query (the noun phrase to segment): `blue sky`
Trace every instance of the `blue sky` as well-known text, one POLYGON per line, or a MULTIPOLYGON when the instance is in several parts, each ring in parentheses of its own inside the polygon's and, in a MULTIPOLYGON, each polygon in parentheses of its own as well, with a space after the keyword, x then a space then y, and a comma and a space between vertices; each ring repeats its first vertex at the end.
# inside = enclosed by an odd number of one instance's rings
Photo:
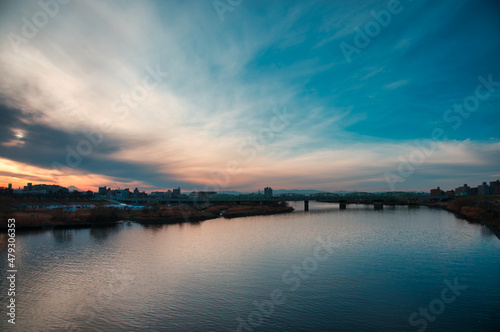
POLYGON ((500 177, 499 103, 500 99, 500 4, 495 1, 246 1, 68 1, 5 1, 0 7, 0 113, 4 119, 0 141, 1 181, 21 185, 27 182, 56 183, 94 189, 100 185, 140 188, 147 191, 181 186, 185 190, 256 190, 263 187, 332 190, 425 190, 440 185, 448 190, 464 183, 474 185, 500 177), (429 143, 436 129, 443 133, 428 152, 418 146, 429 143), (452 109, 466 100, 474 110, 457 113, 452 109), (346 58, 342 45, 361 46, 346 58), (276 121, 277 114, 289 114, 283 122, 276 121), (479 84, 482 98, 474 97, 479 84), (386 19, 382 25, 375 17, 386 19), (489 89, 481 82, 490 81, 489 89))

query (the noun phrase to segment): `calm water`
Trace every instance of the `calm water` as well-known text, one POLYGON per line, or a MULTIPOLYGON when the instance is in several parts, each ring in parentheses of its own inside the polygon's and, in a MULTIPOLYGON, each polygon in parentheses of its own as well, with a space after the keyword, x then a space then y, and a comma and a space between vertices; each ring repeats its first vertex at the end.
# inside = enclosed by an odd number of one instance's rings
POLYGON ((419 208, 398 207, 375 211, 370 207, 350 205, 347 210, 339 210, 337 204, 311 203, 310 212, 304 213, 300 202, 293 214, 242 218, 229 220, 219 219, 199 223, 150 227, 126 223, 113 228, 51 231, 25 233, 17 235, 17 313, 15 329, 6 322, 7 287, 5 234, 1 235, 1 295, 2 316, 0 330, 37 331, 88 330, 115 331, 121 330, 182 331, 367 331, 415 331, 426 326, 426 331, 499 331, 500 322, 500 240, 483 226, 470 224, 444 211, 419 208))

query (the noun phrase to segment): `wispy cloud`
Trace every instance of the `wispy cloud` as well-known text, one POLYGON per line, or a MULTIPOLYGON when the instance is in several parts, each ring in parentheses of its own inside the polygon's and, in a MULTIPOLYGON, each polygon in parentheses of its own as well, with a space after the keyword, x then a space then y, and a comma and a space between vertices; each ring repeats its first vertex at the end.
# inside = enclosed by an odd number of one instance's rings
MULTIPOLYGON (((149 1, 70 2, 35 36, 14 53, 7 32, 21 33, 23 15, 29 18, 38 6, 10 0, 8 5, 9 15, 2 13, 0 48, 0 110, 5 119, 0 136, 0 155, 13 178, 57 181, 69 185, 78 179, 73 173, 65 175, 50 167, 53 162, 65 163, 68 147, 75 149, 86 133, 102 132, 103 140, 77 168, 74 174, 93 176, 86 183, 90 185, 120 183, 148 188, 205 185, 232 160, 240 161, 242 172, 231 178, 231 188, 255 189, 264 185, 328 188, 350 185, 358 189, 385 189, 384 170, 392 167, 412 139, 428 138, 433 126, 440 125, 443 111, 475 89, 475 79, 480 74, 491 73, 500 81, 500 68, 492 53, 498 54, 500 45, 493 32, 499 24, 493 17, 467 16, 467 8, 475 5, 469 2, 412 3, 357 57, 356 64, 347 65, 338 48, 339 41, 353 38, 354 28, 374 19, 369 12, 384 9, 380 3, 346 4, 342 2, 290 3, 285 10, 279 3, 244 3, 222 25, 209 2, 149 1), (295 115, 290 125, 261 150, 251 162, 237 148, 269 125, 274 109, 285 107, 295 115), (160 84, 126 113, 117 112, 116 103, 135 91, 151 68, 168 74, 160 84), (112 124, 112 129, 102 130, 104 121, 112 124), (474 52, 465 52, 466 45, 475 45, 474 52), (477 37, 485 43, 477 46, 477 37)), ((436 173, 444 167, 481 170, 479 177, 489 175, 498 153, 496 128, 484 125, 498 119, 498 97, 492 96, 459 132, 450 132, 451 141, 441 143, 439 155, 422 165, 422 174, 436 166, 436 173)), ((418 176, 419 182, 408 182, 408 187, 431 185, 418 176)))

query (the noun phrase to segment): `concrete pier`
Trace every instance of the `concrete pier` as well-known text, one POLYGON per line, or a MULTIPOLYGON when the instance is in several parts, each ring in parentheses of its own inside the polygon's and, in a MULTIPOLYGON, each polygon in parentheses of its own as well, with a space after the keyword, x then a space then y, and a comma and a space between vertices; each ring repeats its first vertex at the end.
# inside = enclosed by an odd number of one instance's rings
POLYGON ((304 211, 309 211, 309 202, 308 200, 304 200, 304 211))

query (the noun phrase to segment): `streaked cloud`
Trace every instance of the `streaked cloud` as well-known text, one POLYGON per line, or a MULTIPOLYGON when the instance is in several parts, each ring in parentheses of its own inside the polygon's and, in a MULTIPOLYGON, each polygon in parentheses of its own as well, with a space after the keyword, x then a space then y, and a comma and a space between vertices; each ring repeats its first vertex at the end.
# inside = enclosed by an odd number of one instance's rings
MULTIPOLYGON (((58 181, 64 185, 80 183, 85 189, 116 183, 144 188, 199 187, 215 183, 231 161, 237 162, 241 172, 231 176, 226 189, 253 190, 264 186, 325 189, 387 190, 383 172, 397 168, 398 158, 410 152, 414 139, 428 139, 434 127, 444 126, 442 113, 475 90, 477 76, 491 74, 500 82, 500 66, 497 60, 500 42, 494 31, 499 31, 498 8, 490 2, 454 1, 406 3, 403 12, 392 17, 391 23, 348 65, 339 48, 340 41, 353 41, 355 26, 362 26, 374 17, 369 12, 383 10, 385 5, 375 1, 359 4, 328 1, 314 3, 290 2, 285 8, 278 2, 246 2, 220 21, 210 2, 186 1, 97 1, 73 2, 60 7, 60 12, 16 53, 7 35, 11 32, 21 35, 23 17, 30 17, 40 8, 34 3, 10 1, 1 15, 0 62, 0 113, 5 120, 1 125, 0 148, 5 182, 58 181), (275 115, 273 110, 285 108, 294 116, 289 125, 255 150, 255 158, 250 158, 251 144, 275 115), (67 166, 68 148, 76 151, 83 141, 91 142, 92 152, 71 169, 53 168, 54 163, 67 166), (165 73, 160 82, 137 102, 129 98, 139 92, 151 71, 165 73)), ((439 148, 400 188, 426 190, 440 178, 459 181, 473 173, 470 182, 486 180, 498 173, 498 117, 499 89, 456 131, 445 127, 448 140, 439 143, 439 148)))

